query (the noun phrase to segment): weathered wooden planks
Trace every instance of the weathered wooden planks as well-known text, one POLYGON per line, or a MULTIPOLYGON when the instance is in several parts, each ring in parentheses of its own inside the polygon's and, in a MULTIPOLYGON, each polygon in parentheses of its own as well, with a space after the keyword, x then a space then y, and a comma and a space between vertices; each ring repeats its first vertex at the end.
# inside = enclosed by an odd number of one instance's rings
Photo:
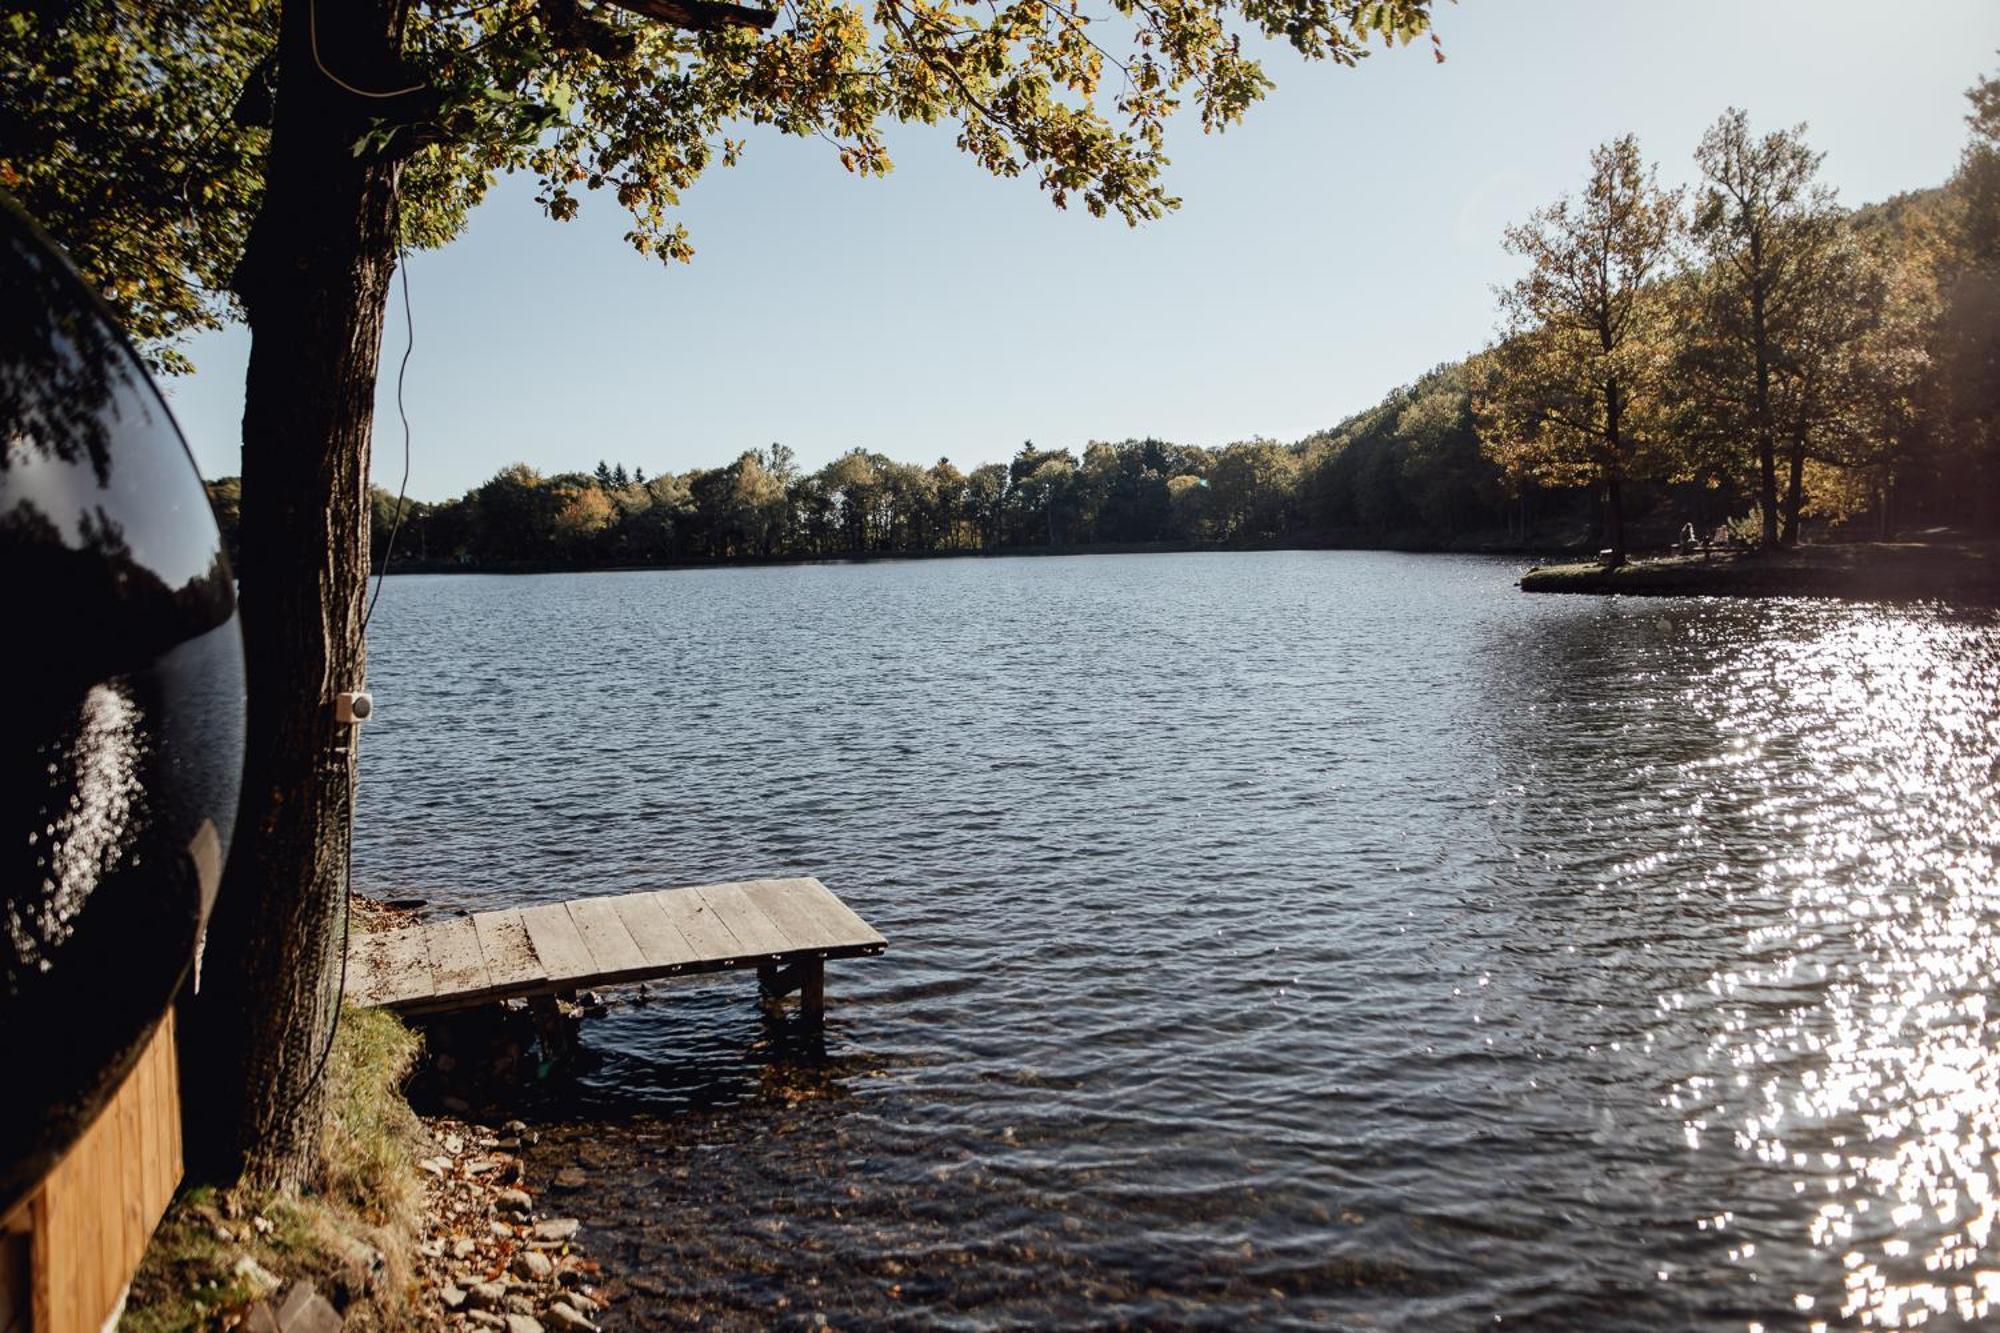
POLYGON ((534 949, 518 910, 475 913, 472 920, 490 981, 496 990, 505 991, 538 983, 546 979, 546 974, 534 949))
POLYGON ((740 882, 701 886, 697 891, 722 922, 745 947, 746 953, 752 956, 775 956, 798 950, 799 946, 751 901, 740 882))
POLYGON ((531 996, 778 962, 860 956, 882 952, 887 942, 814 878, 738 882, 593 898, 480 913, 355 937, 350 953, 349 999, 356 1004, 414 1012, 449 1010, 503 998, 531 996))
POLYGON ((611 905, 649 965, 669 974, 682 970, 698 959, 697 949, 676 925, 655 894, 633 894, 602 900, 611 905))
POLYGON ((593 975, 608 980, 630 973, 644 973, 649 970, 647 959, 610 900, 600 898, 574 901, 564 904, 592 959, 593 975))
POLYGON ((688 942, 693 960, 719 963, 748 956, 753 952, 729 930, 697 888, 663 890, 647 896, 688 942))
POLYGON ((570 981, 591 976, 598 968, 565 904, 532 906, 521 911, 521 918, 549 981, 570 981))
POLYGON ((799 949, 822 953, 840 948, 884 945, 885 940, 814 879, 748 881, 742 886, 745 897, 767 916, 799 949))

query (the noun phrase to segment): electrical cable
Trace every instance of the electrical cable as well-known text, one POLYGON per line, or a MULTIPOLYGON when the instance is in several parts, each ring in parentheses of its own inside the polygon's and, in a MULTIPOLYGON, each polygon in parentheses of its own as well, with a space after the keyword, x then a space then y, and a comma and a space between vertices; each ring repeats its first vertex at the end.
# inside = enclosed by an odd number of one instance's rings
POLYGON ((323 75, 337 86, 354 95, 372 99, 392 99, 425 90, 429 85, 422 82, 392 91, 375 91, 356 87, 332 72, 321 58, 317 41, 316 16, 316 0, 308 0, 308 22, 310 51, 315 63, 323 75))
POLYGON ((398 276, 406 322, 406 346, 399 363, 396 382, 396 404, 403 435, 403 465, 394 516, 384 550, 382 565, 376 572, 376 585, 362 616, 361 631, 364 638, 379 598, 403 520, 411 460, 411 428, 405 404, 405 385, 407 370, 414 348, 414 326, 407 272, 407 255, 400 241, 397 246, 398 276))

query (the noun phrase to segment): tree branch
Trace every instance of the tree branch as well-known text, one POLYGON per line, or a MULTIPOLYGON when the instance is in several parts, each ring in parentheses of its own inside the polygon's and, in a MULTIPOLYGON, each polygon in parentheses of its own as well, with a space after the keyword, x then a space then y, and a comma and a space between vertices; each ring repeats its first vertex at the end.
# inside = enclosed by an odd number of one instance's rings
POLYGON ((680 28, 697 32, 732 27, 766 30, 773 26, 777 16, 775 11, 731 3, 726 0, 604 0, 615 7, 680 28))

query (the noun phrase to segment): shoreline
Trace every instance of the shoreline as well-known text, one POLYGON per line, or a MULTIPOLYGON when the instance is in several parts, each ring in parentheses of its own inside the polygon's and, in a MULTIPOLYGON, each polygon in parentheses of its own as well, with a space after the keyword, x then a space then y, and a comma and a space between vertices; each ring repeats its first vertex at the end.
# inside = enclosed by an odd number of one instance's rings
POLYGON ((1981 607, 2000 606, 2000 541, 1860 543, 1805 546, 1773 553, 1734 552, 1637 558, 1620 567, 1608 569, 1593 561, 1531 567, 1518 581, 1521 591, 1537 593, 1651 596, 1810 597, 1889 602, 1936 600, 1981 607))
POLYGON ((733 557, 716 559, 597 563, 550 560, 482 563, 397 559, 386 572, 393 575, 509 575, 561 573, 613 573, 944 560, 1285 551, 1356 551, 1414 554, 1538 557, 1572 548, 1559 541, 1530 542, 1468 539, 1458 543, 1412 537, 1408 542, 1378 535, 1367 539, 1336 539, 1227 543, 1188 542, 1086 543, 936 551, 880 551, 733 557))

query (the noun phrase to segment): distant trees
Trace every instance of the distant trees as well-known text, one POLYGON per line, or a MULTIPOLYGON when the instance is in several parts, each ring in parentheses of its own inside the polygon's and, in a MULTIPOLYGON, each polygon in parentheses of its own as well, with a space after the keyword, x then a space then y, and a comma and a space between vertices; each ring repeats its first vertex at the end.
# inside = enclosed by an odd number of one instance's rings
POLYGON ((1673 255, 1680 225, 1679 194, 1662 190, 1629 134, 1593 151, 1589 181, 1579 198, 1562 198, 1506 232, 1507 249, 1530 262, 1530 271, 1500 296, 1507 334, 1493 361, 1497 374, 1487 402, 1492 456, 1506 468, 1558 483, 1586 483, 1602 490, 1605 506, 1605 536, 1614 564, 1625 560, 1624 485, 1633 477, 1639 453, 1656 442, 1665 328, 1656 282, 1673 255))
POLYGON ((2000 379, 2000 84, 1989 78, 1971 90, 1973 135, 1958 172, 1945 188, 1850 214, 1819 179, 1821 156, 1806 144, 1804 126, 1757 135, 1743 110, 1727 110, 1703 136, 1693 158, 1699 179, 1685 217, 1674 194, 1659 190, 1629 137, 1597 150, 1581 200, 1561 200, 1507 233, 1509 249, 1529 260, 1529 272, 1502 294, 1503 337, 1478 363, 1481 446, 1525 501, 1525 487, 1598 486, 1605 492, 1604 541, 1622 559, 1624 494, 1634 482, 1662 495, 1682 486, 1752 505, 1764 549, 1795 544, 1807 514, 1850 521, 1872 511, 1885 529, 1893 506, 1922 507, 1931 517, 1993 527, 2000 517, 2000 444, 1995 441, 2000 379))
MULTIPOLYGON (((453 502, 405 505, 397 558, 505 567, 1034 549, 1089 544, 1485 544, 1598 539, 1622 555, 1635 513, 1658 541, 1693 517, 1706 525, 1751 511, 1767 543, 1795 542, 1805 517, 1890 528, 1895 514, 2000 526, 2000 79, 1973 88, 1970 143, 1948 185, 1847 213, 1818 182, 1819 159, 1798 128, 1755 136, 1743 112, 1727 111, 1704 136, 1694 162, 1700 179, 1685 215, 1628 136, 1596 149, 1585 186, 1507 233, 1529 271, 1502 294, 1503 338, 1473 359, 1440 366, 1330 429, 1293 443, 1253 439, 1213 449, 1152 439, 1089 443, 1078 453, 1024 442, 1010 461, 962 470, 944 458, 927 467, 857 447, 807 474, 782 443, 679 475, 602 460, 593 472, 548 476, 517 463, 453 502)), ((375 558, 382 559, 395 501, 375 493, 375 558)), ((210 487, 228 531, 241 488, 229 480, 210 487)))

